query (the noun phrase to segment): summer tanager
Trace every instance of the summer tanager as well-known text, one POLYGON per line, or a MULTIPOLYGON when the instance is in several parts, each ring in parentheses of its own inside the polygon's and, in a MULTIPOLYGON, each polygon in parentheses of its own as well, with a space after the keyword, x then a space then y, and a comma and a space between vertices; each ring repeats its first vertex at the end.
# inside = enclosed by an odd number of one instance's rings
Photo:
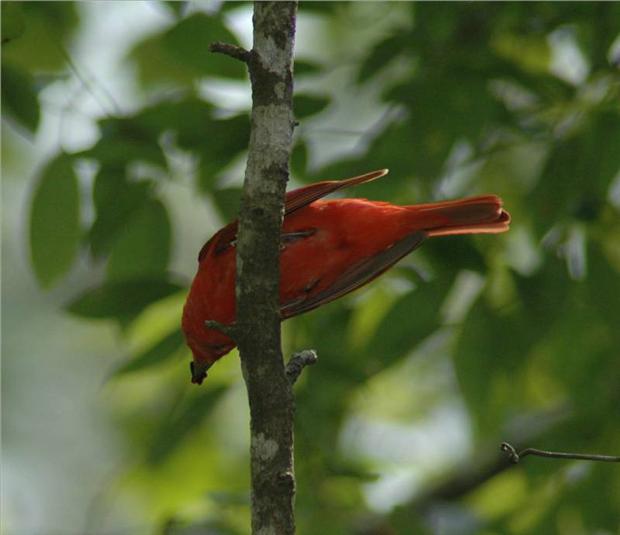
MULTIPOLYGON (((386 175, 389 170, 383 169, 345 180, 320 182, 287 193, 281 238, 280 271, 280 308, 282 320, 303 313, 340 297, 370 282, 430 237, 462 234, 499 233, 509 229, 510 216, 502 207, 502 200, 493 194, 451 201, 403 206, 357 198, 320 200, 324 196, 342 188, 367 182, 386 175)), ((226 325, 235 322, 236 221, 219 230, 202 248, 198 258, 199 266, 184 307, 182 325, 186 340, 193 353, 192 382, 201 384, 212 364, 235 347, 235 342, 220 331, 205 327, 206 319, 226 325)))

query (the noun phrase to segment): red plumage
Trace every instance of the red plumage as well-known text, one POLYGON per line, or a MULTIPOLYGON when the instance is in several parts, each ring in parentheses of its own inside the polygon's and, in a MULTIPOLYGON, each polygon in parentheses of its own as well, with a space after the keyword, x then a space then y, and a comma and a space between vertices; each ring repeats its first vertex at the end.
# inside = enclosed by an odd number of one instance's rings
MULTIPOLYGON (((282 233, 280 300, 283 319, 314 309, 364 285, 385 271, 429 237, 460 234, 499 233, 508 230, 510 216, 502 207, 502 200, 493 194, 452 201, 404 206, 361 199, 320 200, 323 196, 345 187, 370 181, 385 175, 388 170, 380 170, 346 180, 321 182, 287 193, 282 233)), ((216 233, 203 247, 199 255, 199 268, 191 287, 183 312, 182 326, 187 342, 193 353, 192 381, 201 384, 211 364, 235 347, 234 341, 220 332, 205 326, 205 320, 213 320, 225 325, 235 321, 235 241, 237 225, 234 221, 216 233)))

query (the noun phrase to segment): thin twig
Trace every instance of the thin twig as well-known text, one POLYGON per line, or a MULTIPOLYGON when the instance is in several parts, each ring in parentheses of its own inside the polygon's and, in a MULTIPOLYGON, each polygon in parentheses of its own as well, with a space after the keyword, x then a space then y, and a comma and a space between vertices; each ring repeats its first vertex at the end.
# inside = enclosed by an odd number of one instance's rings
POLYGON ((216 330, 229 337, 234 340, 236 335, 236 324, 223 324, 219 322, 212 320, 205 320, 205 326, 210 329, 216 330))
POLYGON ((209 46, 209 50, 213 53, 218 53, 223 54, 248 64, 250 58, 251 52, 239 46, 227 43, 219 42, 214 42, 209 46))
POLYGON ((585 454, 547 451, 533 448, 527 448, 518 453, 515 448, 507 442, 503 442, 500 447, 501 451, 507 453, 511 461, 516 464, 524 457, 531 455, 542 457, 551 458, 577 460, 583 460, 603 462, 620 462, 620 456, 615 456, 595 454, 585 454))
POLYGON ((286 366, 286 374, 291 386, 295 383, 306 366, 315 364, 317 362, 318 358, 317 354, 315 350, 304 350, 292 355, 286 366))
POLYGON ((111 117, 115 115, 121 115, 121 111, 120 107, 111 93, 100 80, 96 79, 92 73, 83 74, 87 69, 82 65, 79 69, 69 53, 63 45, 57 43, 56 45, 61 54, 76 77, 81 84, 99 106, 106 117, 111 117), (98 88, 108 101, 112 108, 112 111, 100 100, 94 88, 98 88))

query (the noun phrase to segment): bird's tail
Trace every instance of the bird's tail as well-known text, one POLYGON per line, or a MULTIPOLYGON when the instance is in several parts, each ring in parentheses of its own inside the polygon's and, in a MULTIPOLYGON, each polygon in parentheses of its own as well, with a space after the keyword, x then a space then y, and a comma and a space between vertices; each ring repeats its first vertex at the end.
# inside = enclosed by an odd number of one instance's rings
POLYGON ((491 233, 500 233, 508 230, 510 221, 510 214, 502 209, 503 201, 495 195, 487 195, 458 200, 415 205, 410 208, 416 215, 417 227, 422 226, 429 237, 464 234, 491 233))

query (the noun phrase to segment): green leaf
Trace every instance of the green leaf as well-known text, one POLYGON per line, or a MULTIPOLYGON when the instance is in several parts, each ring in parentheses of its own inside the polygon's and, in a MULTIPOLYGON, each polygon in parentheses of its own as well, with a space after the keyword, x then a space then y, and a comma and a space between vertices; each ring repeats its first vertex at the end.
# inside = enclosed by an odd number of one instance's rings
POLYGON ((206 493, 210 500, 219 506, 249 506, 251 501, 248 492, 236 492, 214 491, 206 493))
POLYGON ((555 258, 548 258, 542 268, 530 277, 514 276, 520 302, 509 309, 496 309, 489 305, 484 298, 480 298, 470 310, 461 328, 454 354, 454 363, 460 387, 475 423, 477 432, 484 436, 495 432, 508 415, 517 412, 526 400, 524 382, 520 380, 520 374, 525 373, 530 354, 535 347, 547 339, 556 324, 560 324, 566 308, 571 308, 566 298, 571 285, 561 262, 555 258))
POLYGON ((186 438, 192 431, 199 430, 221 397, 227 390, 226 386, 210 387, 208 385, 195 394, 184 398, 175 409, 172 415, 164 419, 162 425, 153 438, 151 450, 149 454, 149 461, 154 464, 162 463, 186 438))
POLYGON ((439 312, 451 281, 441 280, 435 280, 431 282, 422 282, 414 289, 398 299, 379 324, 373 337, 365 349, 369 358, 376 358, 380 370, 399 358, 404 357, 440 326, 441 320, 439 312))
POLYGON ((294 175, 298 177, 304 177, 306 172, 308 159, 308 152, 306 143, 302 140, 298 139, 293 149, 291 157, 291 169, 294 175))
POLYGON ((238 215, 240 202, 242 191, 241 187, 233 187, 229 188, 217 189, 212 192, 212 196, 217 208, 225 221, 230 221, 235 219, 238 215))
POLYGON ((234 44, 238 44, 237 40, 222 22, 221 18, 203 13, 195 13, 181 21, 163 35, 162 43, 169 56, 181 65, 189 69, 197 76, 212 76, 242 79, 246 76, 244 66, 241 62, 233 61, 228 57, 210 52, 208 47, 211 43, 219 41, 234 44))
MULTIPOLYGON (((418 174, 430 180, 438 176, 455 142, 463 137, 476 145, 487 128, 501 116, 502 108, 489 91, 487 79, 474 71, 470 72, 456 70, 441 77, 430 71, 427 77, 422 74, 405 82, 386 92, 384 99, 401 103, 409 108, 410 116, 397 128, 403 130, 403 140, 398 145, 407 145, 403 150, 410 155, 408 162, 411 168, 418 174)), ((388 132, 393 131, 393 127, 389 127, 388 132)))
POLYGON ((191 96, 187 96, 180 100, 160 102, 152 106, 145 108, 131 118, 140 130, 151 132, 152 138, 157 140, 163 132, 172 131, 178 135, 177 143, 182 147, 191 149, 200 146, 207 135, 213 129, 213 106, 204 100, 191 96))
POLYGON ((380 476, 377 472, 372 470, 361 462, 349 458, 345 458, 338 456, 332 456, 327 459, 325 469, 330 476, 334 476, 352 478, 365 482, 369 482, 378 480, 380 476))
MULTIPOLYGON (((201 157, 199 177, 199 187, 205 191, 213 191, 215 180, 218 173, 232 162, 238 156, 240 152, 246 149, 248 144, 250 127, 248 118, 245 114, 211 122, 209 133, 198 138, 200 145, 195 147, 196 140, 192 141, 192 146, 201 157)), ((182 145, 186 140, 180 136, 178 143, 182 145)))
MULTIPOLYGON (((65 43, 78 21, 76 2, 26 2, 2 1, 2 29, 4 38, 4 23, 5 9, 19 9, 23 16, 23 32, 2 49, 2 61, 9 60, 12 64, 31 72, 43 71, 47 73, 59 71, 66 66, 65 43), (20 7, 9 7, 15 5, 20 7)), ((15 17, 12 22, 16 22, 15 17)))
POLYGON ((323 307, 319 311, 297 317, 290 321, 295 322, 296 330, 301 333, 301 338, 295 342, 301 347, 307 346, 316 349, 318 354, 322 355, 326 364, 312 380, 324 373, 335 381, 322 391, 320 398, 333 400, 334 390, 342 392, 343 383, 348 384, 358 383, 367 377, 368 363, 360 359, 358 353, 350 351, 350 343, 348 338, 342 334, 348 331, 352 316, 351 310, 345 307, 343 301, 339 303, 333 303, 323 307))
POLYGON ((171 227, 169 217, 165 207, 160 200, 150 200, 142 206, 140 210, 135 213, 123 227, 112 247, 107 269, 108 280, 123 280, 141 277, 154 278, 164 273, 167 267, 170 255, 171 243, 171 227))
POLYGON ((136 356, 126 362, 113 372, 113 377, 119 377, 131 373, 144 370, 158 365, 164 362, 173 356, 184 346, 185 340, 183 334, 180 330, 175 330, 136 356))
POLYGON ((163 43, 161 34, 148 38, 136 44, 128 55, 128 59, 137 64, 137 68, 139 80, 144 89, 150 89, 159 85, 169 86, 172 82, 178 85, 190 87, 194 79, 194 74, 192 70, 174 60, 166 50, 163 43))
MULTIPOLYGON (((1 87, 1 99, 3 114, 6 113, 15 119, 32 133, 36 131, 40 117, 40 108, 37 94, 34 87, 34 80, 28 72, 20 68, 12 66, 3 60, 1 71, 2 84, 1 87)), ((6 4, 2 2, 2 7, 6 4)))
POLYGON ((342 5, 338 2, 330 1, 321 0, 317 1, 302 2, 300 5, 300 11, 306 13, 310 13, 314 14, 329 15, 338 9, 342 9, 342 5))
POLYGON ((609 296, 620 296, 620 270, 614 268, 611 262, 603 255, 602 251, 595 247, 591 247, 588 256, 588 268, 587 285, 593 305, 599 309, 600 317, 608 324, 616 342, 620 348, 620 330, 617 328, 620 323, 620 299, 614 299, 609 296))
POLYGON ((424 247, 424 252, 432 261, 433 270, 442 278, 455 276, 457 271, 462 270, 469 270, 484 273, 487 269, 487 265, 484 257, 476 246, 476 238, 465 236, 447 236, 437 240, 430 240, 424 247))
POLYGON ((561 259, 554 257, 545 258, 545 264, 533 275, 528 277, 518 276, 514 277, 521 302, 526 315, 524 319, 529 322, 527 338, 531 339, 543 336, 562 313, 565 307, 567 307, 568 291, 571 287, 571 282, 561 259))
MULTIPOLYGON (((6 1, 1 3, 1 27, 2 43, 3 45, 19 37, 24 33, 25 25, 22 9, 20 2, 8 2, 6 1)), ((5 83, 4 74, 3 75, 3 84, 5 83)))
POLYGON ((88 237, 93 255, 97 257, 109 252, 112 245, 122 231, 127 228, 132 217, 143 208, 145 204, 151 201, 153 184, 149 181, 133 182, 128 181, 124 169, 112 166, 107 166, 101 168, 95 180, 93 191, 93 199, 96 212, 96 218, 89 232, 88 237))
POLYGON ((610 185, 620 168, 620 153, 617 149, 620 142, 620 117, 619 113, 597 112, 585 118, 581 127, 573 136, 556 142, 552 148, 538 183, 529 196, 528 205, 540 236, 546 233, 552 225, 577 219, 591 221, 598 218, 610 185))
POLYGON ((359 155, 331 163, 314 173, 315 180, 340 179, 357 175, 373 169, 390 168, 390 173, 388 177, 381 179, 347 191, 347 196, 354 196, 358 195, 370 198, 378 198, 396 202, 410 203, 414 201, 411 191, 413 179, 418 169, 410 162, 417 157, 411 150, 414 143, 415 129, 411 124, 399 121, 391 124, 371 141, 365 155, 359 155), (406 153, 406 158, 402 157, 406 153))
POLYGON ((182 18, 187 10, 189 3, 190 2, 182 0, 167 0, 160 2, 169 10, 178 18, 182 18))
POLYGON ((30 243, 33 266, 38 282, 45 288, 52 286, 71 266, 78 250, 81 231, 80 226, 80 204, 78 182, 70 157, 65 154, 60 154, 47 165, 35 190, 30 215, 30 243))
POLYGON ((204 158, 203 166, 213 169, 220 169, 228 165, 241 151, 246 149, 249 141, 250 127, 249 117, 245 114, 241 114, 230 118, 214 120, 208 123, 208 127, 203 126, 198 133, 198 124, 195 130, 186 124, 179 131, 178 142, 180 146, 196 151, 204 158))
POLYGON ((293 106, 295 117, 299 119, 302 119, 321 112, 329 105, 330 99, 326 97, 320 97, 302 94, 296 94, 293 99, 293 106))
POLYGON ((174 133, 179 147, 208 154, 209 159, 228 163, 237 152, 246 146, 249 135, 249 122, 246 115, 217 120, 212 119, 213 107, 208 103, 191 95, 178 100, 165 101, 145 108, 132 116, 106 118, 98 122, 102 135, 98 142, 89 149, 75 155, 95 159, 108 167, 118 168, 135 161, 152 163, 159 167, 166 168, 167 164, 160 142, 163 133, 174 133), (217 132, 221 135, 214 138, 210 133, 217 132))
POLYGON ((92 319, 115 318, 123 320, 136 315, 149 305, 181 290, 184 287, 166 280, 160 280, 139 279, 135 280, 112 282, 107 282, 96 288, 87 291, 68 305, 67 310, 76 315, 92 319))
POLYGON ((301 60, 295 60, 294 65, 294 74, 296 78, 300 76, 313 75, 320 73, 322 68, 320 64, 314 62, 301 60))
POLYGON ((165 168, 167 163, 159 144, 160 130, 150 129, 141 124, 133 117, 123 117, 121 118, 107 118, 99 122, 102 133, 101 138, 90 149, 74 154, 78 157, 93 158, 105 165, 119 167, 133 161, 146 162, 165 168))
POLYGON ((493 433, 507 415, 508 410, 516 410, 518 404, 513 402, 512 397, 519 399, 518 393, 509 388, 518 385, 517 372, 527 357, 527 352, 529 348, 527 332, 528 323, 520 313, 500 314, 490 308, 484 300, 480 299, 471 309, 463 325, 455 350, 454 363, 460 388, 474 421, 476 430, 481 436, 493 433))
POLYGON ((592 114, 586 128, 587 144, 580 146, 586 149, 587 154, 585 167, 590 173, 588 188, 584 188, 589 193, 602 201, 607 194, 609 186, 618 175, 620 168, 620 152, 618 148, 620 144, 620 108, 616 107, 613 112, 602 110, 592 114))
POLYGON ((388 64, 392 60, 401 53, 407 42, 407 36, 400 33, 389 37, 375 46, 370 53, 362 63, 358 75, 358 83, 362 83, 368 80, 388 64))

